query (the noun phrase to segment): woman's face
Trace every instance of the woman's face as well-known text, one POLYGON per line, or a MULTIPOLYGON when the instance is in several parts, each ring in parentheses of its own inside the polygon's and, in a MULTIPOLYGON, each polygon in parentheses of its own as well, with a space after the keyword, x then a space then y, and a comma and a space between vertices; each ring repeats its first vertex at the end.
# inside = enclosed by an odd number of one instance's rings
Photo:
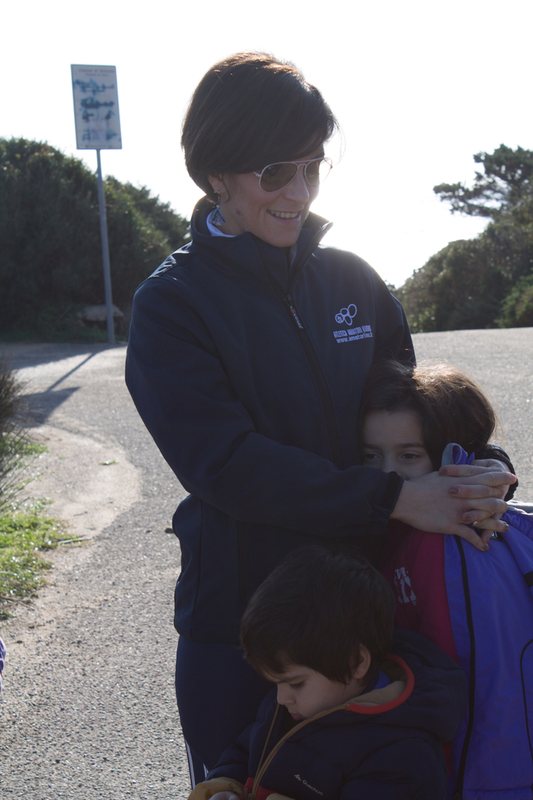
MULTIPOLYGON (((319 187, 310 186, 305 179, 303 167, 300 167, 294 179, 286 186, 275 192, 265 192, 260 188, 258 176, 254 173, 209 176, 209 180, 214 190, 220 197, 219 208, 226 221, 220 228, 223 233, 234 235, 250 232, 262 240, 276 247, 285 248, 292 246, 298 239, 301 229, 308 215, 312 203, 318 195, 319 187)), ((301 159, 296 159, 295 163, 302 164, 323 154, 321 150, 301 159)))

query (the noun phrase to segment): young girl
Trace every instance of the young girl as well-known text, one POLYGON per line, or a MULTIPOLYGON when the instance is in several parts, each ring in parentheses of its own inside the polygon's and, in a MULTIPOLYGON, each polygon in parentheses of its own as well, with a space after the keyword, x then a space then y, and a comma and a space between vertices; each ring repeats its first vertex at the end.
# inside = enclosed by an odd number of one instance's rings
MULTIPOLYGON (((533 518, 514 509, 503 516, 509 527, 505 533, 492 535, 489 552, 481 553, 455 537, 445 537, 405 527, 388 538, 383 573, 396 593, 396 626, 421 632, 454 658, 466 672, 469 685, 469 706, 462 725, 451 746, 449 797, 471 800, 522 800, 533 797, 533 600, 530 588, 533 584, 533 518)), ((393 361, 376 366, 369 376, 363 400, 360 430, 363 463, 388 471, 398 472, 406 481, 440 468, 443 450, 450 464, 462 449, 469 455, 483 458, 496 423, 491 404, 472 380, 450 366, 407 368, 393 361)))

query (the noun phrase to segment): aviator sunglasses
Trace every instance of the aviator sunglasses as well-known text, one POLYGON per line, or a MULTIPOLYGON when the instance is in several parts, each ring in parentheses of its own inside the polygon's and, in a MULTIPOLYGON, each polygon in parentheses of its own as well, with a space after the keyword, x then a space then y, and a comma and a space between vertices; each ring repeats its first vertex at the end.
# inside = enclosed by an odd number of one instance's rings
POLYGON ((264 192, 269 193, 278 191, 284 188, 296 177, 299 167, 303 167, 304 178, 309 186, 315 187, 325 180, 332 167, 332 161, 327 157, 320 157, 304 162, 297 162, 287 161, 275 163, 265 166, 261 172, 253 172, 259 179, 259 186, 264 192))

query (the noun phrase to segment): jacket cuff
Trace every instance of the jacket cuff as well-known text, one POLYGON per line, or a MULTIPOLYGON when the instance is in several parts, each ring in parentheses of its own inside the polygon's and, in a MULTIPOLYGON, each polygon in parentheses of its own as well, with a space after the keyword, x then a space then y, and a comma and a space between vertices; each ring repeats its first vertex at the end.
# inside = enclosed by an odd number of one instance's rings
POLYGON ((383 473, 379 485, 375 494, 371 501, 372 509, 371 515, 366 525, 366 533, 374 535, 384 535, 387 533, 389 518, 396 504, 403 485, 404 481, 396 472, 383 473))

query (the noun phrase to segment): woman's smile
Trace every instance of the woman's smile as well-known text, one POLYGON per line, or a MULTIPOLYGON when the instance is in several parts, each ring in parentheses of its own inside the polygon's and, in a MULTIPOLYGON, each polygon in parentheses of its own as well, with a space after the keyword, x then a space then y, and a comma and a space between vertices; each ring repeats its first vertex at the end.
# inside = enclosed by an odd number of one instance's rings
MULTIPOLYGON (((220 228, 223 233, 234 235, 250 232, 262 240, 274 246, 283 248, 291 246, 296 243, 303 225, 309 213, 311 205, 318 195, 319 187, 310 185, 305 178, 303 169, 299 169, 294 178, 286 186, 275 192, 265 192, 260 188, 258 176, 255 172, 218 176, 210 176, 209 181, 220 198, 219 207, 226 222, 220 228)), ((296 161, 302 164, 323 154, 319 152, 296 161)))

